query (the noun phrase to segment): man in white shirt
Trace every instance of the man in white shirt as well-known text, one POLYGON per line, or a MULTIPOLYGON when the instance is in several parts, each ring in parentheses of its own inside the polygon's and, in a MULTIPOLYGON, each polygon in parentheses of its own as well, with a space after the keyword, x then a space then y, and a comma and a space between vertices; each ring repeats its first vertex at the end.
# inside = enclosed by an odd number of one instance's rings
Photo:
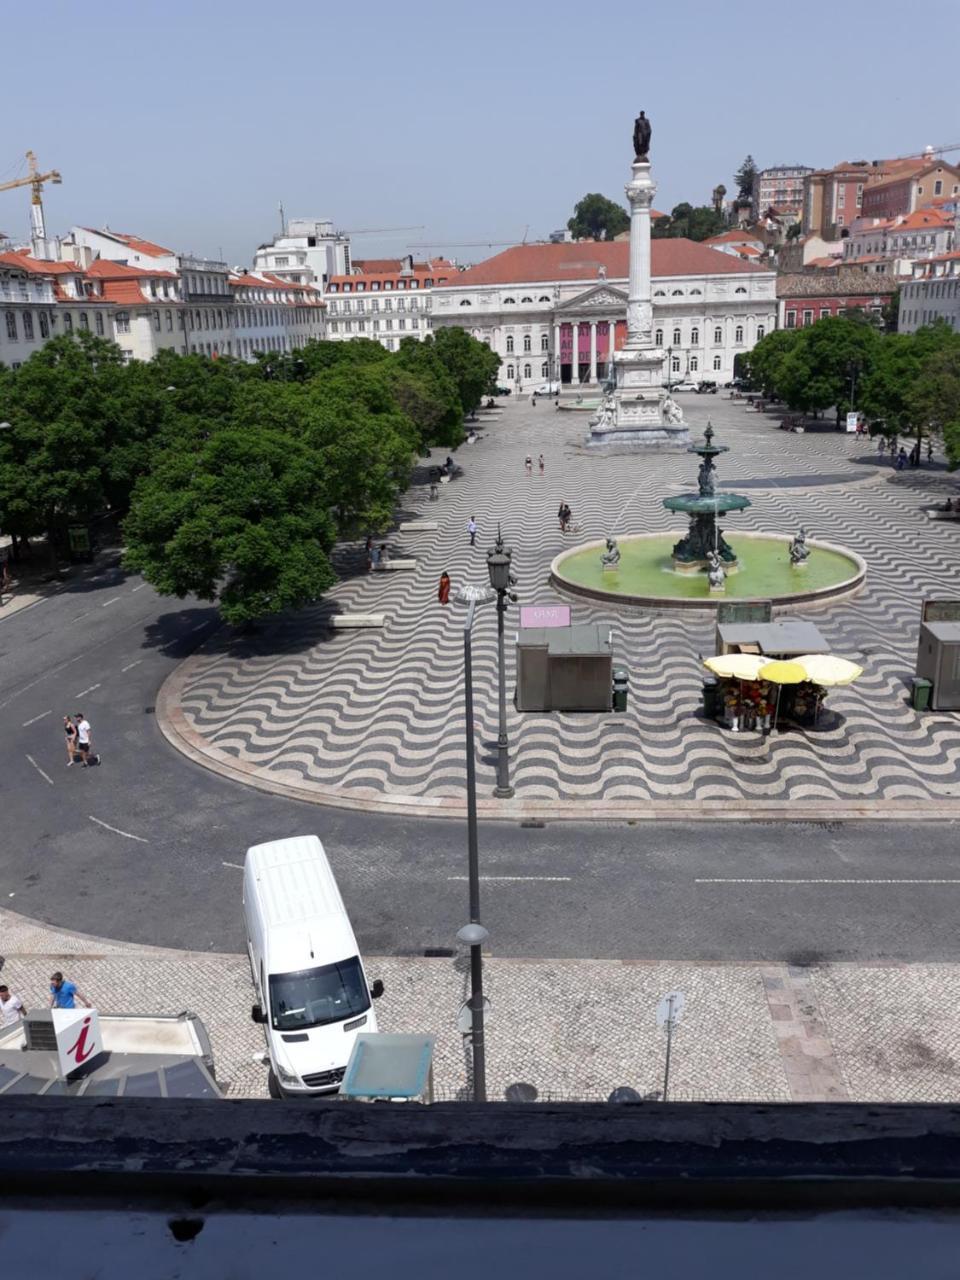
POLYGON ((0 1027, 5 1028, 11 1026, 27 1013, 21 998, 10 992, 8 987, 4 984, 0 984, 0 1027))
POLYGON ((77 745, 83 767, 88 767, 91 749, 91 726, 82 712, 76 714, 77 745))

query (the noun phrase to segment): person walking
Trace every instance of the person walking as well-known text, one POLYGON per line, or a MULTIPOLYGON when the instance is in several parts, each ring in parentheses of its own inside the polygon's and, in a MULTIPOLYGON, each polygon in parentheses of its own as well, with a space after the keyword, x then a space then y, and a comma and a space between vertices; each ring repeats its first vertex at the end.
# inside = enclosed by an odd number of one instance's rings
POLYGON ((439 602, 442 606, 446 606, 449 601, 451 586, 451 581, 448 573, 445 569, 440 576, 438 592, 438 598, 439 602))
POLYGON ((526 474, 528 475, 532 474, 532 457, 529 455, 527 455, 524 462, 526 474))
POLYGON ((538 458, 538 465, 540 474, 544 476, 545 470, 545 460, 543 454, 541 453, 538 458))
MULTIPOLYGON (((92 731, 91 726, 82 712, 78 712, 75 718, 77 737, 77 749, 80 755, 81 763, 84 768, 89 767, 92 750, 92 731)), ((99 764, 99 755, 93 753, 93 758, 99 764)))
POLYGON ((385 569, 388 563, 389 558, 388 545, 384 543, 380 545, 379 554, 379 563, 381 570, 385 569))
POLYGON ((933 440, 932 436, 928 436, 926 442, 926 459, 928 463, 932 463, 934 451, 933 440))
POLYGON ((89 1001, 72 981, 66 980, 61 971, 56 971, 51 975, 50 988, 49 1007, 60 1009, 75 1009, 77 1000, 86 1008, 92 1007, 89 1001))
POLYGON ((66 737, 66 744, 68 759, 68 767, 71 767, 75 762, 78 754, 77 747, 77 728, 73 721, 69 715, 64 715, 63 720, 64 730, 66 737))
POLYGON ((564 499, 561 503, 558 512, 558 516, 561 532, 566 533, 572 514, 569 506, 564 499))
POLYGON ((901 445, 896 461, 896 470, 901 471, 907 466, 907 455, 905 450, 901 445))
POLYGON ((372 571, 377 571, 380 566, 380 549, 374 545, 370 548, 370 562, 372 571))
POLYGON ((474 547, 478 526, 474 516, 471 516, 468 522, 467 527, 470 545, 474 547))
POLYGON ((884 456, 886 445, 886 441, 884 436, 880 435, 878 443, 878 455, 881 460, 884 456))
POLYGON ((26 1016, 27 1010, 21 998, 10 991, 6 984, 0 984, 0 1028, 5 1028, 11 1026, 22 1017, 26 1016))
POLYGON ((369 573, 372 569, 372 561, 373 539, 372 535, 368 535, 365 544, 366 570, 369 573))

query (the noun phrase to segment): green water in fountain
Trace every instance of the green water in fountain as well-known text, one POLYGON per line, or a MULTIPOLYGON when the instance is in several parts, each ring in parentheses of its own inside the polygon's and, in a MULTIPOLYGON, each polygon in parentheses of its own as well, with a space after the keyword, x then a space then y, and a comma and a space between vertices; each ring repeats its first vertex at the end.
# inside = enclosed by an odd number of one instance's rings
POLYGON ((674 570, 671 552, 680 534, 676 532, 660 535, 618 539, 621 558, 618 570, 600 570, 601 545, 568 554, 556 565, 559 575, 575 584, 625 596, 658 597, 670 599, 782 597, 829 588, 854 577, 859 570, 856 561, 843 553, 813 546, 805 568, 797 569, 790 564, 789 540, 725 535, 739 560, 739 571, 728 576, 723 593, 710 594, 706 572, 681 573, 674 570))

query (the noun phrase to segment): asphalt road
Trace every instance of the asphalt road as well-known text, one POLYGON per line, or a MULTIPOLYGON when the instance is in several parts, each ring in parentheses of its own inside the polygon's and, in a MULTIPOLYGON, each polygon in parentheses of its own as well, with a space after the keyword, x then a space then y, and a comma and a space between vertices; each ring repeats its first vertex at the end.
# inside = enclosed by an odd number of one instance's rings
MULTIPOLYGON (((363 949, 370 954, 411 954, 455 946, 455 931, 466 921, 466 837, 463 823, 370 816, 273 797, 220 778, 182 757, 163 740, 152 712, 157 690, 169 671, 219 625, 212 607, 159 599, 140 579, 122 574, 113 556, 32 608, 0 617, 0 716, 4 745, 0 805, 0 905, 50 923, 111 938, 201 950, 241 949, 240 868, 248 844, 304 832, 320 834, 333 862, 363 949), (98 769, 67 768, 61 717, 79 709, 88 714, 103 761, 98 769)), ((956 917, 960 902, 960 841, 956 824, 826 824, 555 825, 540 829, 493 823, 481 827, 482 912, 494 953, 515 956, 644 960, 954 961, 960 958, 956 917)))

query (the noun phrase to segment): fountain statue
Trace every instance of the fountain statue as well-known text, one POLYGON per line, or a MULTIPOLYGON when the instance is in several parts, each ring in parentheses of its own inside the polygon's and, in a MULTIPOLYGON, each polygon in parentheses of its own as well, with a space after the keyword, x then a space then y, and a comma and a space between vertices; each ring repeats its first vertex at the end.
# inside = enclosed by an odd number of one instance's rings
POLYGON ((810 553, 806 543, 807 534, 805 528, 801 527, 791 542, 789 549, 789 553, 791 565, 797 568, 805 567, 810 553))
POLYGON ((621 555, 619 548, 615 539, 611 537, 607 537, 606 542, 606 550, 601 556, 601 568, 604 570, 616 570, 619 566, 621 555))
POLYGON ((687 451, 696 454, 702 459, 698 472, 698 493, 667 498, 662 501, 665 508, 690 515, 690 522, 688 534, 674 545, 672 556, 674 568, 682 572, 696 572, 708 567, 710 553, 717 553, 728 573, 737 569, 737 557, 724 537, 718 521, 721 514, 744 509, 752 504, 745 496, 729 493, 717 494, 715 490, 716 470, 713 459, 719 454, 727 451, 727 447, 713 444, 714 430, 709 422, 704 435, 704 444, 691 446, 687 451))
POLYGON ((709 551, 707 555, 708 565, 708 585, 711 592, 724 591, 726 582, 726 573, 719 555, 716 551, 709 551))
POLYGON ((678 425, 684 422, 683 412, 682 408, 673 397, 668 395, 664 399, 662 405, 662 412, 664 420, 667 424, 674 425, 678 425))

